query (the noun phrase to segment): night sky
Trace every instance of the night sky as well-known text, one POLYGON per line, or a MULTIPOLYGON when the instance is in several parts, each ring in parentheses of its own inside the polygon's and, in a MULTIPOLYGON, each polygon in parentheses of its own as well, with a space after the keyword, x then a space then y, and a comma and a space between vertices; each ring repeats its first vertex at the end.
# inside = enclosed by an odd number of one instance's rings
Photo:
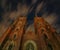
POLYGON ((33 20, 35 16, 42 17, 50 24, 52 25, 50 26, 52 26, 56 29, 59 34, 60 30, 60 0, 0 0, 0 34, 4 33, 7 28, 11 25, 18 16, 23 16, 27 17, 28 25, 32 24, 33 22, 33 20))

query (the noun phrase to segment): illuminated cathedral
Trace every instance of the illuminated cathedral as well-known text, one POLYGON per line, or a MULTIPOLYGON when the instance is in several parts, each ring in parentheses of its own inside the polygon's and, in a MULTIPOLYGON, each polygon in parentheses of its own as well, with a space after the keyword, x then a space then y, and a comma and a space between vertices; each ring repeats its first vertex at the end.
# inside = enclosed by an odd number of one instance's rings
POLYGON ((44 18, 40 17, 34 17, 34 21, 33 24, 31 24, 28 28, 27 25, 27 18, 25 17, 18 17, 14 22, 4 33, 0 39, 0 50, 60 50, 60 38, 57 33, 55 29, 51 26, 49 25, 51 24, 47 24, 49 23, 45 21, 44 18))

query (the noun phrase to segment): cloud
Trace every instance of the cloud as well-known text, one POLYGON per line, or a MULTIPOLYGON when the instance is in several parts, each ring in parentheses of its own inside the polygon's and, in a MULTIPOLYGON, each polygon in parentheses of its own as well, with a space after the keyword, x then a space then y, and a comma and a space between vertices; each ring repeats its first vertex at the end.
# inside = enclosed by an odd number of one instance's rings
POLYGON ((28 22, 29 24, 28 25, 33 23, 33 19, 35 16, 39 16, 42 17, 49 23, 58 30, 60 30, 59 24, 60 18, 59 19, 60 13, 60 0, 30 0, 30 2, 26 0, 1 0, 1 1, 0 5, 1 3, 0 8, 0 15, 1 13, 0 17, 1 15, 0 20, 1 22, 2 20, 2 24, 0 21, 0 32, 1 34, 2 32, 5 28, 9 28, 7 27, 12 23, 13 23, 14 20, 19 16, 23 16, 27 17, 28 22), (1 28, 2 28, 2 29, 1 30, 1 28))

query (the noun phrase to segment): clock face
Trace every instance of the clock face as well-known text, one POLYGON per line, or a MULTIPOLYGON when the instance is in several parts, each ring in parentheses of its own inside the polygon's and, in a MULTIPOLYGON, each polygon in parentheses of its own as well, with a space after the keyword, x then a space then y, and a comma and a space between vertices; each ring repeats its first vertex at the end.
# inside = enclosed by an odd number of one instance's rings
POLYGON ((37 46, 35 42, 31 40, 29 40, 25 42, 23 48, 23 50, 37 50, 37 46))

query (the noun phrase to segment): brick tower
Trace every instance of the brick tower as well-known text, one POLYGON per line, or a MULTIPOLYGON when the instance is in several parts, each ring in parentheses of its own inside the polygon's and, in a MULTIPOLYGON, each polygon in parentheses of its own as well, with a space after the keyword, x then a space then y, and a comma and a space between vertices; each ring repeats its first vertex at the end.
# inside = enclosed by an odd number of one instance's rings
POLYGON ((60 42, 59 38, 60 38, 55 30, 55 29, 52 28, 43 18, 39 17, 35 17, 34 19, 34 23, 27 28, 26 29, 27 20, 26 22, 26 17, 18 17, 15 21, 7 30, 2 36, 0 39, 0 50, 60 50, 60 42))

